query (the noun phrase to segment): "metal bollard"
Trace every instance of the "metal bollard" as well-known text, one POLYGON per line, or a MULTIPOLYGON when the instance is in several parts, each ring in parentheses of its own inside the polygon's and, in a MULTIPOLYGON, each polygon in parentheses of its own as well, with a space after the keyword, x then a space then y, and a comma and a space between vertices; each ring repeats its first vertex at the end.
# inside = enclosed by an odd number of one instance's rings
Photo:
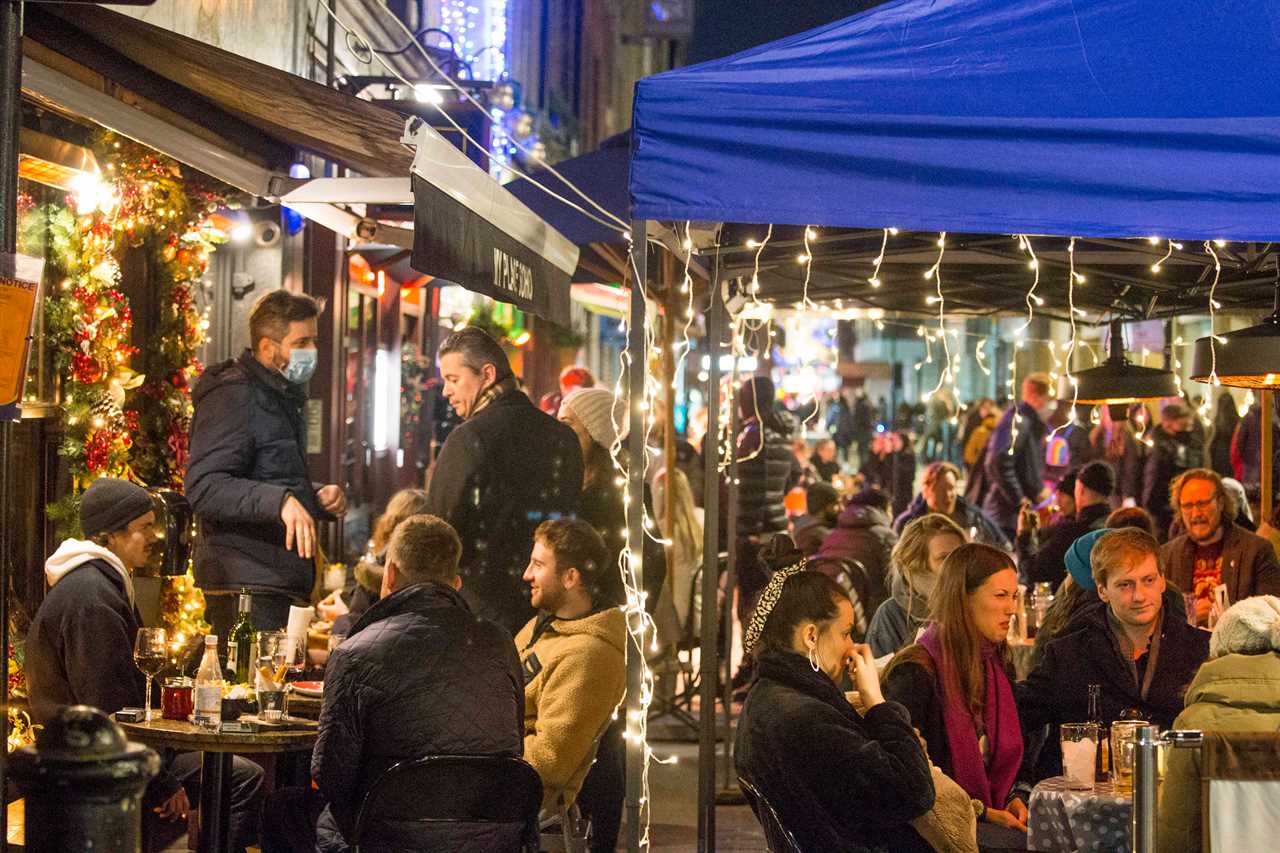
POLYGON ((1154 853, 1156 847, 1158 763, 1158 750, 1161 745, 1167 745, 1177 748, 1199 748, 1203 737, 1201 731, 1168 731, 1161 737, 1157 726, 1147 725, 1138 729, 1135 739, 1133 782, 1134 805, 1133 809, 1132 840, 1134 853, 1154 853))
POLYGON ((154 751, 139 744, 128 742, 122 729, 100 711, 86 706, 69 706, 40 731, 35 747, 24 747, 11 754, 9 773, 25 796, 25 849, 31 853, 78 853, 82 851, 118 851, 122 853, 138 853, 141 845, 142 791, 159 770, 161 761, 154 751))

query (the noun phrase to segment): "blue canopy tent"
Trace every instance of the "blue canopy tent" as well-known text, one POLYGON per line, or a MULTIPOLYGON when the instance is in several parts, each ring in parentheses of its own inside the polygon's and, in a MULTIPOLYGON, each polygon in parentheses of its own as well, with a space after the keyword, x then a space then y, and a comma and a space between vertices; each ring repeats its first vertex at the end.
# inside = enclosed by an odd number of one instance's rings
MULTIPOLYGON (((1184 288, 1145 269, 1162 256, 1201 277, 1206 255, 1180 251, 1168 238, 1237 241, 1280 240, 1280 89, 1273 81, 1280 63, 1280 15, 1270 0, 895 0, 833 24, 728 57, 643 79, 636 88, 630 185, 634 234, 646 234, 650 220, 812 226, 861 230, 831 238, 859 248, 822 265, 829 290, 875 306, 880 297, 866 287, 883 228, 973 235, 1060 234, 1053 251, 1065 257, 1067 237, 1089 238, 1094 248, 1122 256, 1104 278, 1104 297, 1141 293, 1175 304, 1184 288), (1167 248, 1116 240, 1150 235, 1166 237, 1167 248)), ((714 850, 714 719, 704 713, 700 755, 699 850, 714 850)), ((960 244, 971 262, 983 258, 1026 271, 1026 259, 1002 235, 960 244)), ((645 307, 642 288, 632 288, 631 363, 643 364, 645 307)), ((1239 288, 1256 286, 1269 247, 1238 252, 1239 288)), ((703 637, 715 635, 715 563, 703 571, 703 637)), ((703 644, 703 709, 714 708, 715 644, 703 644)), ((716 554, 718 495, 707 491, 706 554, 716 554)), ((719 342, 724 326, 724 303, 714 286, 708 321, 709 339, 719 342)), ((799 228, 784 236, 790 275, 774 264, 784 285, 795 281, 799 228)), ((726 276, 751 273, 751 265, 728 271, 733 259, 720 240, 712 253, 726 276)), ((632 406, 632 460, 642 459, 640 406, 632 406)), ((1008 287, 995 279, 971 304, 998 302, 1008 287)), ((910 261, 926 269, 933 256, 917 241, 910 261)), ((640 464, 630 468, 631 506, 638 506, 640 464)), ((804 296, 819 283, 816 259, 804 276, 804 296)), ((632 400, 643 396, 643 371, 630 375, 632 400)), ((707 483, 717 481, 719 459, 707 453, 707 483)), ((638 512, 629 517, 632 542, 644 535, 638 512)), ((711 358, 709 389, 718 387, 719 359, 711 358)), ((717 407, 709 410, 708 435, 718 435, 717 407)), ((643 280, 645 252, 636 252, 632 263, 643 280)), ((917 312, 923 279, 913 275, 917 312)))
POLYGON ((631 192, 634 219, 803 224, 983 233, 1037 233, 1113 237, 1158 235, 1266 241, 1280 237, 1280 88, 1273 82, 1280 63, 1280 20, 1273 0, 896 0, 831 25, 721 59, 647 78, 636 84, 631 192))

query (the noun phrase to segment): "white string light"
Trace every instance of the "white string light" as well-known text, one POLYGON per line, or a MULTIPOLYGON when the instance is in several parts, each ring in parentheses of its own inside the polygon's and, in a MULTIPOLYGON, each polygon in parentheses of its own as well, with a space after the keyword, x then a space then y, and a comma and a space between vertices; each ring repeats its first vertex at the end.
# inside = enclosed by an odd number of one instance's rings
POLYGON ((879 288, 882 282, 879 276, 881 266, 884 260, 886 252, 889 236, 898 234, 898 228, 883 228, 882 244, 879 252, 873 262, 874 266, 872 276, 867 280, 873 288, 879 288))
POLYGON ((1078 332, 1076 320, 1077 315, 1084 315, 1083 311, 1074 306, 1074 286, 1084 278, 1076 273, 1074 251, 1077 238, 1071 237, 1067 247, 1068 261, 1068 299, 1071 336, 1066 356, 1066 376, 1072 390, 1072 401, 1067 420, 1050 434, 1051 439, 1058 431, 1075 422, 1077 415, 1078 389, 1078 380, 1072 373, 1072 360, 1077 346, 1078 332))
POLYGON ((813 259, 810 241, 816 238, 816 233, 811 226, 805 226, 803 237, 804 252, 797 258, 799 262, 804 265, 805 269, 803 284, 802 303, 804 308, 816 308, 817 304, 810 299, 808 293, 811 277, 813 259))
POLYGON ((940 232, 937 242, 939 252, 934 264, 924 274, 924 278, 934 280, 937 295, 934 299, 938 306, 938 326, 943 348, 943 365, 939 373, 938 382, 934 389, 925 395, 925 400, 929 399, 935 394, 950 380, 952 373, 951 355, 945 323, 945 300, 942 289, 941 266, 946 248, 946 232, 940 232))
MULTIPOLYGON (((1221 263, 1218 255, 1210 241, 1204 241, 1204 249, 1212 257, 1214 265, 1214 276, 1208 296, 1210 321, 1210 342, 1211 368, 1209 376, 1210 384, 1214 386, 1220 386, 1221 382, 1216 371, 1216 345, 1228 343, 1226 338, 1219 336, 1216 331, 1216 312, 1221 306, 1215 297, 1216 287, 1219 281, 1221 270, 1221 263)), ((1205 405, 1207 411, 1209 394, 1205 394, 1205 405)))
POLYGON ((758 277, 761 256, 764 250, 772 236, 773 225, 769 224, 763 241, 747 240, 747 246, 755 248, 753 271, 749 287, 749 293, 755 302, 759 303, 758 295, 760 290, 760 285, 758 277))
MULTIPOLYGON (((1167 249, 1165 255, 1157 262, 1151 265, 1150 269, 1153 274, 1160 274, 1164 264, 1171 256, 1175 249, 1182 250, 1183 247, 1181 243, 1177 243, 1170 239, 1167 242, 1167 249)), ((1147 242, 1157 246, 1161 239, 1157 237, 1150 237, 1147 242)))

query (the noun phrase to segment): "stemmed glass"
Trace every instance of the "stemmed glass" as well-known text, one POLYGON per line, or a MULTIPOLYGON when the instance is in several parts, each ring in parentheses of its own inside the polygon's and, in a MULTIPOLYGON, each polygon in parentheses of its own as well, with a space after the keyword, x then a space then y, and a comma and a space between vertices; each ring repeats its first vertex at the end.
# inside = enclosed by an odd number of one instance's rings
POLYGON ((162 671, 168 663, 166 631, 162 628, 142 628, 138 630, 134 650, 134 662, 144 674, 146 681, 145 704, 145 713, 144 720, 148 722, 152 721, 152 684, 154 677, 162 671))

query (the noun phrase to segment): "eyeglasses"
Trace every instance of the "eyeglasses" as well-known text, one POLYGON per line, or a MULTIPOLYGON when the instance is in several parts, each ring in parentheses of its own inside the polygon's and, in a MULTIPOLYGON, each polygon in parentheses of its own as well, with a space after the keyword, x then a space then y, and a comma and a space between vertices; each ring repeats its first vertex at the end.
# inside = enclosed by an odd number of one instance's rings
POLYGON ((1184 502, 1180 503, 1180 509, 1184 512, 1191 512, 1195 511, 1208 510, 1216 504, 1217 498, 1191 503, 1184 502))

